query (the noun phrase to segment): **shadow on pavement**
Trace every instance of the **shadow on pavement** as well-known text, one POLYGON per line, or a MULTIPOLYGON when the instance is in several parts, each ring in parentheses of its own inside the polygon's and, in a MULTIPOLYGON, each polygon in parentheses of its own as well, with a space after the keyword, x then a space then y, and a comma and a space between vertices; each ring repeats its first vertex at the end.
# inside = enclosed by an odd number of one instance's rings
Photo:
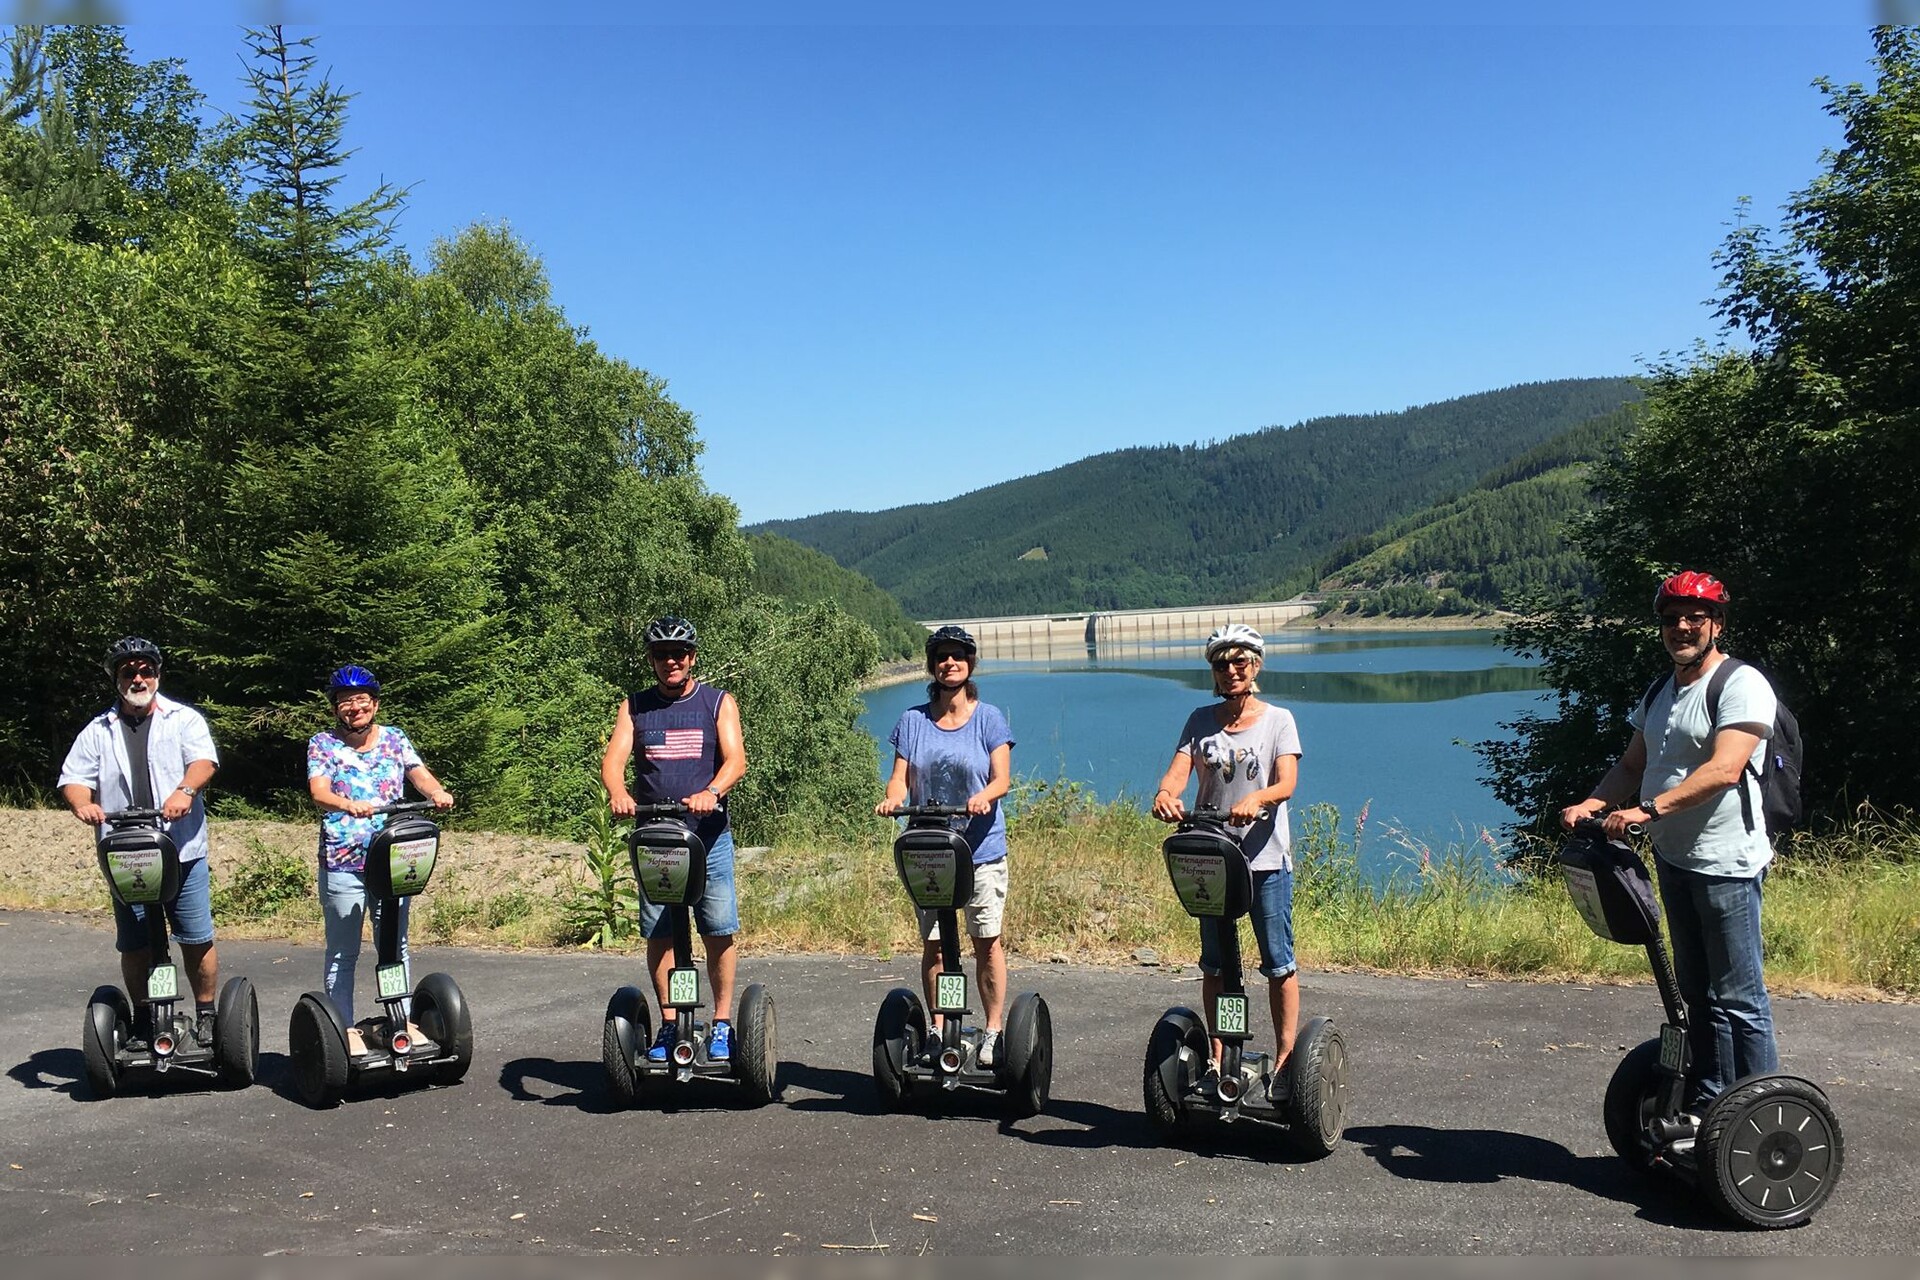
POLYGON ((501 1068, 499 1083, 515 1101, 539 1103, 550 1106, 570 1106, 589 1114, 611 1114, 615 1109, 605 1087, 604 1069, 599 1061, 559 1061, 549 1058, 523 1057, 508 1062, 501 1068), (528 1086, 532 1083, 543 1084, 565 1092, 538 1091, 528 1086))
POLYGON ((1728 1223, 1709 1212, 1683 1183, 1638 1176, 1614 1155, 1579 1157, 1563 1146, 1534 1136, 1487 1129, 1450 1130, 1406 1124, 1347 1128, 1345 1136, 1385 1170, 1399 1178, 1450 1184, 1493 1183, 1512 1178, 1565 1186, 1599 1198, 1633 1206, 1642 1220, 1695 1230, 1729 1228, 1728 1223))
POLYGON ((77 1048, 63 1047, 36 1051, 25 1061, 9 1069, 8 1076, 29 1089, 50 1089, 91 1101, 91 1093, 79 1087, 84 1075, 84 1060, 82 1052, 77 1048))
POLYGON ((875 1084, 869 1075, 832 1068, 824 1068, 796 1062, 781 1062, 778 1079, 781 1087, 802 1089, 822 1096, 804 1098, 788 1103, 789 1109, 802 1112, 833 1111, 856 1115, 874 1116, 884 1113, 875 1084))
POLYGON ((1052 1098, 1040 1116, 1027 1120, 1002 1119, 1002 1132, 1036 1145, 1081 1150, 1120 1148, 1140 1150, 1152 1149, 1161 1145, 1142 1113, 1121 1110, 1096 1103, 1052 1098), (1058 1122, 1075 1128, 1053 1127, 1049 1122, 1058 1122))

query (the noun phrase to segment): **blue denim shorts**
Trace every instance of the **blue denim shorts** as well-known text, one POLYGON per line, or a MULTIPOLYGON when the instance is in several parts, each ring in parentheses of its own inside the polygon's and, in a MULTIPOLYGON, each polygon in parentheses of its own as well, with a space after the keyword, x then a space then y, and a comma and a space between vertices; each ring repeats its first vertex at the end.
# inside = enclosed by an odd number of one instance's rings
MULTIPOLYGON (((1270 978, 1282 978, 1296 971, 1291 913, 1292 891, 1292 874, 1289 869, 1252 872, 1252 906, 1250 914, 1261 961, 1259 972, 1270 978)), ((1218 976, 1224 967, 1226 952, 1224 933, 1225 923, 1216 919, 1202 918, 1200 971, 1209 976, 1218 976)))
MULTIPOLYGON (((181 864, 181 888, 175 901, 167 906, 166 912, 174 940, 183 945, 205 945, 214 941, 214 924, 211 911, 208 859, 203 857, 181 864)), ((133 953, 148 949, 149 940, 144 906, 128 906, 114 899, 113 908, 117 927, 116 950, 121 953, 133 953)))
MULTIPOLYGON (((734 871, 734 842, 729 828, 718 837, 708 852, 706 882, 703 896, 693 907, 694 924, 700 935, 712 937, 731 936, 738 932, 739 922, 734 871)), ((671 939, 671 924, 664 909, 649 902, 643 896, 640 905, 641 933, 648 938, 671 939)))

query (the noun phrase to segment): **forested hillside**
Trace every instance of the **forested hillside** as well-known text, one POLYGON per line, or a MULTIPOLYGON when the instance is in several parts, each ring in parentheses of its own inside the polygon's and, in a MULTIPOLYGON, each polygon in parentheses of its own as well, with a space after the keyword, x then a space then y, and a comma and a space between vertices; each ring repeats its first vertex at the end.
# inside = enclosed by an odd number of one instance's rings
POLYGON ((386 682, 382 716, 402 725, 462 801, 457 818, 502 828, 568 830, 602 804, 597 760, 620 692, 648 679, 639 634, 653 614, 682 612, 702 628, 701 671, 739 696, 752 766, 733 807, 747 830, 862 811, 872 787, 872 744, 855 726, 854 683, 876 657, 872 633, 831 604, 792 609, 751 589, 752 560, 732 503, 702 483, 692 416, 665 395, 662 379, 602 352, 567 320, 533 251, 500 225, 473 225, 413 263, 389 238, 405 192, 387 186, 349 194, 346 93, 316 74, 313 52, 270 28, 239 42, 253 97, 239 119, 209 127, 200 118, 201 95, 174 62, 133 63, 115 27, 10 30, 0 100, 0 627, 0 785, 11 797, 47 796, 72 735, 112 698, 100 657, 117 635, 147 634, 167 652, 163 691, 207 710, 222 754, 214 802, 304 806, 304 740, 329 720, 321 690, 332 666, 363 662, 386 682))
POLYGON ((1504 608, 1528 593, 1582 591, 1593 585, 1592 567, 1572 543, 1569 521, 1592 506, 1593 466, 1621 447, 1630 429, 1632 411, 1624 407, 1574 428, 1484 477, 1471 490, 1339 547, 1318 572, 1320 589, 1351 595, 1363 611, 1414 612, 1504 608))
POLYGON ((889 659, 920 655, 929 632, 906 615, 897 601, 865 576, 844 568, 822 553, 775 534, 753 534, 747 539, 754 562, 754 586, 757 591, 797 604, 832 602, 873 629, 879 642, 881 655, 889 659))
POLYGON ((1638 394, 1628 379, 1606 378, 1527 384, 1388 414, 1323 418, 1203 445, 1127 449, 941 502, 872 513, 838 512, 756 526, 815 548, 879 583, 916 616, 984 615, 1168 605, 1267 597, 1304 587, 1332 548, 1470 487, 1477 479, 1584 422, 1618 408, 1638 394))

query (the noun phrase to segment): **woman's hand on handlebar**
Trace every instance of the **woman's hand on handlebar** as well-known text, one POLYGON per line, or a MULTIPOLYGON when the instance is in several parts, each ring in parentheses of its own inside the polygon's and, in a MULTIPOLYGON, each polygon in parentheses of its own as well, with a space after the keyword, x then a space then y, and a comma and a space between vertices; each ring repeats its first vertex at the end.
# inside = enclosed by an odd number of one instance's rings
POLYGON ((991 813, 993 806, 993 800, 986 798, 984 790, 970 796, 966 802, 965 807, 968 814, 977 817, 991 813))
POLYGON ((896 795, 890 792, 873 808, 876 815, 889 817, 894 816, 896 812, 905 802, 906 798, 904 794, 896 795))
POLYGON ((634 817, 637 811, 637 802, 630 792, 624 790, 619 793, 610 797, 609 804, 612 814, 617 817, 634 817))
POLYGON ((341 797, 341 808, 351 817, 364 819, 373 816, 380 806, 374 802, 358 799, 341 797))
POLYGON ((437 810, 450 810, 455 804, 455 799, 451 792, 447 791, 443 788, 435 792, 428 797, 437 810))
POLYGON ((1183 820, 1187 814, 1181 797, 1163 789, 1156 793, 1151 811, 1154 817, 1164 822, 1173 823, 1183 820))

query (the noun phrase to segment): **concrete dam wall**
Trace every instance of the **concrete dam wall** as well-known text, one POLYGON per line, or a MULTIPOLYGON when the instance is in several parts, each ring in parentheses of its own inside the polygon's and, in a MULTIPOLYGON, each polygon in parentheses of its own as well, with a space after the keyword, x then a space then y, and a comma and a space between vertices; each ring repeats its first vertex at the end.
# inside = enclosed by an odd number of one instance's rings
POLYGON ((1302 596, 1287 601, 1223 605, 990 618, 948 618, 923 622, 928 628, 960 624, 978 639, 983 659, 1020 660, 1080 659, 1132 649, 1200 642, 1217 627, 1229 622, 1243 623, 1266 633, 1313 612, 1320 601, 1302 596))

